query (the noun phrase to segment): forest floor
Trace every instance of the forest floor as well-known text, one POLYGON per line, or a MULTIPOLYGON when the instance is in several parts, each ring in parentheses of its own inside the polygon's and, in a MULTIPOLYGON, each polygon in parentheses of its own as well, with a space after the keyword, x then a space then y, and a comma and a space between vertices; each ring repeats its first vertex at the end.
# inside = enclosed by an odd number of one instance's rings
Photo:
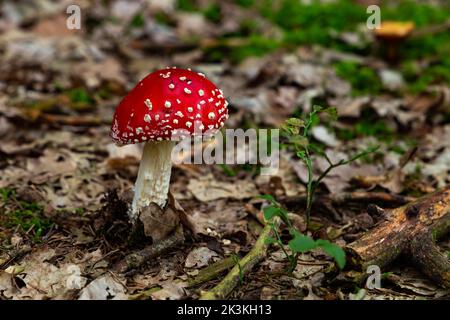
MULTIPOLYGON (((385 60, 383 47, 365 26, 367 8, 345 1, 329 1, 325 4, 300 5, 298 1, 273 1, 276 9, 269 9, 271 1, 94 1, 79 1, 83 15, 82 30, 68 30, 65 26, 67 1, 54 2, 45 0, 32 3, 25 1, 3 2, 0 27, 0 299, 197 299, 201 293, 214 287, 227 274, 226 270, 208 281, 192 286, 191 281, 208 265, 230 257, 238 259, 250 251, 262 229, 261 209, 267 203, 258 195, 272 195, 294 215, 299 229, 316 238, 327 239, 342 247, 361 237, 381 219, 366 211, 369 203, 390 209, 450 184, 450 32, 432 32, 408 40, 399 47, 399 56, 395 62, 385 60), (323 119, 312 131, 313 139, 325 146, 328 156, 336 161, 367 147, 379 145, 376 152, 335 170, 321 182, 312 214, 312 223, 307 231, 304 217, 307 170, 289 147, 282 147, 279 172, 273 177, 261 175, 259 165, 174 165, 172 172, 170 191, 195 224, 197 235, 186 239, 184 244, 149 262, 141 268, 124 273, 114 271, 114 264, 146 244, 130 245, 123 234, 128 225, 120 216, 126 214, 125 194, 133 187, 141 156, 141 145, 116 147, 109 136, 112 115, 120 100, 139 80, 152 71, 165 66, 189 67, 204 74, 221 88, 230 104, 227 128, 279 128, 288 117, 304 117, 315 105, 336 107, 340 118, 333 122, 323 119), (398 196, 395 201, 368 202, 350 198, 342 204, 332 200, 357 191, 376 192, 398 196)), ((271 245, 265 259, 250 271, 230 295, 231 299, 419 299, 450 298, 449 291, 438 286, 401 258, 382 270, 382 287, 377 289, 364 289, 364 283, 352 281, 355 271, 348 267, 339 272, 330 256, 318 249, 300 255, 295 270, 287 272, 288 262, 279 246, 271 245)), ((382 10, 383 18, 413 21, 418 29, 441 24, 450 16, 450 7, 442 1, 391 1, 399 4, 382 10)), ((450 240, 447 236, 438 243, 442 251, 450 253, 450 240)), ((327 164, 320 159, 314 164, 320 172, 327 164)))

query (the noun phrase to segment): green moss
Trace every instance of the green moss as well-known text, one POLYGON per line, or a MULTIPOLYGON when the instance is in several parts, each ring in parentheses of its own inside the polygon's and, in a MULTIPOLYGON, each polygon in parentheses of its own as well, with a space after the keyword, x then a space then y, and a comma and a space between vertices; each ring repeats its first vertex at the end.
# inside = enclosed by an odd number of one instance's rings
POLYGON ((363 66, 353 62, 341 61, 334 65, 337 75, 346 80, 352 85, 353 94, 356 95, 373 94, 377 94, 381 92, 382 86, 381 80, 375 71, 369 67, 363 66))
POLYGON ((27 235, 33 242, 37 243, 41 242, 42 236, 46 234, 53 224, 49 219, 45 218, 43 214, 43 207, 35 202, 26 202, 16 198, 16 194, 13 189, 5 188, 0 188, 0 207, 3 213, 0 218, 0 226, 14 231, 15 232, 20 232, 27 235))
POLYGON ((197 6, 194 0, 178 0, 177 3, 177 8, 182 11, 195 11, 197 10, 197 6))
POLYGON ((154 16, 155 21, 159 23, 159 24, 166 25, 171 25, 172 23, 171 19, 166 13, 162 12, 157 12, 154 16))
POLYGON ((396 134, 394 130, 388 126, 385 120, 374 117, 372 109, 364 109, 361 114, 359 120, 352 126, 348 129, 341 129, 333 128, 338 138, 342 140, 350 140, 361 137, 367 137, 372 136, 377 138, 378 140, 389 143, 394 140, 396 134))
POLYGON ((279 46, 278 42, 273 40, 258 36, 252 36, 246 39, 245 44, 234 46, 227 45, 226 39, 224 40, 216 46, 205 49, 205 59, 213 62, 222 61, 225 59, 230 59, 234 63, 238 63, 242 61, 246 58, 252 56, 261 56, 270 52, 278 48, 279 46))
POLYGON ((143 13, 139 13, 135 15, 130 22, 129 26, 132 28, 141 28, 144 26, 145 22, 144 17, 142 14, 143 13))
POLYGON ((70 90, 67 93, 72 103, 79 105, 87 105, 93 103, 94 101, 93 99, 89 94, 84 88, 74 88, 70 90))
POLYGON ((419 67, 416 63, 412 61, 408 61, 402 64, 401 68, 406 81, 409 85, 408 86, 408 90, 413 93, 417 93, 421 92, 425 90, 431 85, 439 83, 444 83, 450 85, 450 58, 445 57, 423 69, 419 67))
POLYGON ((219 5, 214 3, 210 5, 204 9, 203 13, 206 18, 210 21, 216 23, 220 22, 221 18, 221 10, 219 5))
POLYGON ((255 0, 235 0, 235 3, 243 7, 251 7, 255 4, 255 0))
POLYGON ((0 188, 0 200, 1 198, 2 202, 6 202, 10 197, 14 196, 14 191, 12 189, 8 188, 0 188))

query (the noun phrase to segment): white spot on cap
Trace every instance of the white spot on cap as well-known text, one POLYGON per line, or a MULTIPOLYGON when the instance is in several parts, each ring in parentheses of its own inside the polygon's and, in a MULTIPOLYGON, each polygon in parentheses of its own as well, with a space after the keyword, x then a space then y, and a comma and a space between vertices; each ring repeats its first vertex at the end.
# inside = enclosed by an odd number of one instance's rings
POLYGON ((158 137, 157 140, 158 141, 162 141, 163 140, 162 137, 158 137))
POLYGON ((225 100, 224 105, 226 108, 228 105, 228 101, 225 100))
POLYGON ((148 110, 152 110, 152 104, 150 100, 151 99, 147 99, 144 101, 145 105, 150 109, 148 110))
POLYGON ((179 76, 180 81, 185 81, 186 79, 186 77, 184 76, 180 77, 179 76))
POLYGON ((148 114, 147 113, 144 117, 144 121, 148 123, 149 122, 151 121, 151 116, 148 114))
POLYGON ((143 129, 142 131, 142 127, 137 127, 136 130, 136 134, 138 134, 142 133, 143 129))
POLYGON ((175 88, 175 85, 172 83, 169 84, 169 89, 171 89, 171 90, 175 88))
POLYGON ((174 119, 173 122, 174 124, 178 124, 178 120, 176 119, 174 119))
POLYGON ((214 125, 208 125, 208 127, 210 130, 214 128, 214 125))
POLYGON ((198 92, 199 96, 203 96, 204 95, 204 91, 200 89, 198 92))
POLYGON ((193 108, 192 107, 188 107, 187 110, 189 112, 193 112, 193 108))
POLYGON ((158 121, 160 117, 159 114, 156 114, 155 116, 155 120, 158 121))
POLYGON ((211 111, 208 115, 208 118, 212 120, 213 119, 215 118, 215 114, 212 112, 211 111))
POLYGON ((192 125, 192 123, 188 121, 186 123, 186 127, 190 128, 192 125))
POLYGON ((182 102, 178 99, 176 99, 177 103, 180 104, 182 102))
POLYGON ((214 101, 214 97, 213 99, 212 97, 208 99, 208 102, 213 102, 214 101))
POLYGON ((174 114, 180 117, 183 117, 184 116, 182 112, 180 111, 178 111, 174 114))
POLYGON ((206 103, 206 101, 205 100, 201 100, 200 103, 202 105, 206 103))
POLYGON ((171 103, 170 102, 166 100, 164 105, 166 108, 170 108, 171 107, 171 103))
POLYGON ((187 94, 191 94, 191 90, 187 89, 189 88, 184 88, 184 92, 187 94))
POLYGON ((204 77, 206 76, 202 73, 200 72, 199 72, 198 71, 198 75, 204 77))

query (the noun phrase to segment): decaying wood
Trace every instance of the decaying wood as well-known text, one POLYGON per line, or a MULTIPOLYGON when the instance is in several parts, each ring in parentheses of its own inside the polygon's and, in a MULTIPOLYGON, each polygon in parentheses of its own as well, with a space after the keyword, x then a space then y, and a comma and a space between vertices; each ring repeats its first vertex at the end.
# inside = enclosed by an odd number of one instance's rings
POLYGON ((421 271, 442 286, 450 288, 450 262, 445 254, 441 252, 435 241, 450 231, 450 185, 439 191, 397 208, 383 210, 383 221, 358 240, 348 245, 346 249, 351 259, 352 264, 364 270, 370 265, 377 265, 382 268, 390 263, 401 254, 412 261, 421 271))

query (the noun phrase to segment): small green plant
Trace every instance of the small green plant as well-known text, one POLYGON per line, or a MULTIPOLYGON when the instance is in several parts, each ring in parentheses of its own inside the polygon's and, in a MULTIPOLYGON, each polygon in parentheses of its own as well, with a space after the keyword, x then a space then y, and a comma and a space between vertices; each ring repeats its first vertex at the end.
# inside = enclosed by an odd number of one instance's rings
POLYGON ((37 243, 41 242, 41 237, 46 234, 53 224, 51 221, 43 216, 43 207, 35 202, 28 202, 17 199, 15 191, 9 188, 0 188, 0 209, 5 213, 0 217, 2 226, 19 231, 23 232, 28 235, 33 242, 37 243))
MULTIPOLYGON (((311 128, 320 121, 318 114, 323 113, 328 114, 332 121, 337 119, 337 112, 335 108, 325 108, 318 106, 314 106, 312 112, 309 113, 305 120, 298 118, 289 118, 282 127, 282 134, 287 140, 288 146, 292 146, 296 154, 306 166, 308 170, 306 213, 308 227, 310 222, 311 211, 315 193, 322 180, 334 169, 340 166, 348 164, 358 159, 376 151, 378 147, 369 148, 345 159, 334 162, 329 158, 324 150, 324 146, 312 141, 311 136, 311 128), (316 157, 324 157, 328 163, 328 167, 315 178, 313 164, 316 157)), ((321 239, 315 240, 308 236, 303 234, 293 226, 288 216, 288 212, 270 195, 266 195, 261 198, 263 198, 269 201, 270 205, 263 209, 265 219, 270 223, 274 236, 268 239, 268 243, 274 243, 278 244, 289 261, 289 271, 293 271, 296 267, 298 254, 318 248, 320 248, 334 258, 339 268, 345 267, 345 252, 338 246, 326 240, 321 239), (282 239, 274 222, 274 217, 278 217, 287 226, 291 239, 287 242, 292 254, 285 249, 285 244, 282 239)))
POLYGON ((345 265, 345 253, 342 248, 326 240, 321 239, 315 240, 312 238, 299 232, 292 224, 288 216, 288 212, 270 195, 263 195, 262 198, 269 201, 270 205, 263 209, 265 219, 271 226, 274 236, 267 239, 266 244, 278 244, 289 262, 288 272, 292 272, 295 268, 297 264, 297 259, 299 254, 318 248, 321 249, 334 258, 339 268, 343 268, 345 265), (285 248, 285 244, 282 239, 277 227, 275 226, 274 217, 279 217, 287 227, 291 238, 288 242, 288 246, 292 252, 288 252, 285 248))
POLYGON ((335 108, 325 108, 318 106, 314 106, 312 111, 304 120, 297 118, 291 118, 286 121, 282 128, 282 135, 286 137, 289 145, 293 147, 295 153, 307 167, 308 171, 308 180, 306 185, 307 191, 307 205, 306 210, 307 222, 308 226, 310 222, 311 211, 314 195, 318 187, 324 178, 334 169, 340 166, 346 165, 358 159, 376 151, 378 147, 371 147, 350 157, 334 162, 329 158, 324 150, 324 146, 311 141, 311 128, 320 121, 318 113, 325 113, 329 115, 332 121, 337 119, 337 112, 335 108), (316 177, 314 174, 313 161, 315 157, 323 157, 328 163, 328 167, 316 177))

